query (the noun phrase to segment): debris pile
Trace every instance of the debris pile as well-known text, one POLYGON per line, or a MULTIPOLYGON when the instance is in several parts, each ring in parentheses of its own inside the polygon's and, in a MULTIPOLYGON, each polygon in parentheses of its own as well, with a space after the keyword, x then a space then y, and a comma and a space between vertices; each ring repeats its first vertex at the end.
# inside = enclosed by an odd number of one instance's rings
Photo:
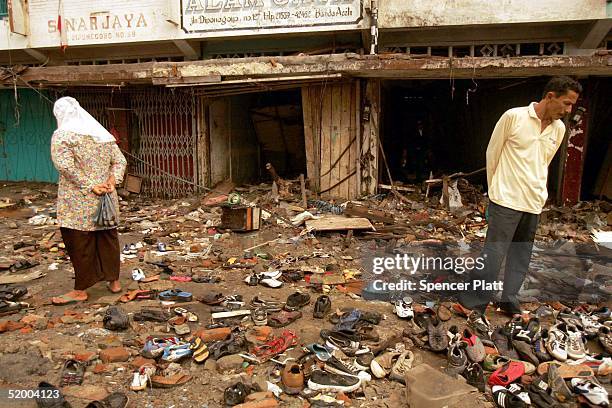
MULTIPOLYGON (((121 201, 122 293, 111 294, 102 283, 89 290, 89 301, 54 306, 49 299, 72 288, 72 269, 54 219, 54 193, 51 186, 13 184, 0 189, 0 232, 4 237, 0 255, 0 363, 0 382, 5 386, 56 391, 69 402, 84 405, 91 401, 112 401, 120 407, 126 396, 137 406, 172 407, 232 406, 245 407, 361 406, 365 407, 432 406, 464 407, 519 406, 605 406, 612 368, 612 322, 608 305, 612 288, 609 247, 593 243, 591 235, 604 234, 610 230, 610 204, 590 201, 569 209, 547 207, 539 229, 531 269, 521 293, 525 315, 511 318, 490 307, 483 318, 453 302, 454 293, 397 291, 386 298, 372 291, 372 258, 398 255, 452 257, 479 254, 486 231, 486 197, 461 177, 454 183, 432 183, 426 197, 417 190, 382 194, 348 202, 314 198, 300 180, 286 181, 276 175, 274 185, 237 187, 226 183, 205 196, 174 200, 152 200, 132 195, 121 201)), ((413 273, 388 269, 382 278, 446 283, 459 281, 462 273, 455 268, 420 269, 413 273)))

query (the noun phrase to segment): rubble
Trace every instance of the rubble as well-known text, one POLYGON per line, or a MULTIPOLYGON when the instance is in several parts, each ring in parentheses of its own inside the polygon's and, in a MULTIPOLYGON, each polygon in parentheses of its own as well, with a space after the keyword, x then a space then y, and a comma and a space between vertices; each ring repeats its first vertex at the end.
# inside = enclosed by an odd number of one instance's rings
MULTIPOLYGON (((31 223, 32 213, 13 213, 15 205, 0 207, 0 232, 5 237, 0 252, 0 284, 27 286, 23 309, 0 317, 0 367, 22 367, 13 375, 2 369, 1 384, 35 388, 39 381, 56 379, 66 358, 74 358, 86 364, 83 385, 62 388, 67 399, 79 400, 85 393, 100 400, 109 390, 124 390, 138 406, 222 406, 226 389, 239 381, 250 388, 242 406, 302 406, 304 401, 339 401, 357 407, 397 406, 407 400, 415 406, 491 406, 491 392, 482 393, 458 379, 444 375, 448 355, 428 350, 427 327, 423 333, 412 325, 424 316, 436 316, 451 309, 452 293, 415 294, 412 301, 413 319, 400 319, 396 314, 393 293, 372 290, 372 258, 385 255, 462 256, 479 253, 486 228, 486 197, 464 178, 458 177, 444 200, 443 182, 431 183, 427 197, 418 185, 348 202, 317 199, 302 181, 277 178, 278 195, 269 185, 237 187, 225 182, 203 197, 155 201, 133 194, 121 201, 120 237, 122 249, 122 294, 110 295, 102 283, 90 289, 89 301, 68 306, 50 306, 50 298, 72 288, 72 269, 53 220, 53 189, 36 196, 28 184, 9 184, 0 191, 0 202, 18 202, 26 195, 40 222, 31 223), (391 378, 364 380, 355 390, 340 392, 314 392, 318 384, 308 383, 308 370, 326 364, 301 348, 314 343, 343 344, 343 339, 328 335, 338 326, 359 331, 361 341, 382 356, 387 351, 401 346, 417 354, 406 375, 407 385, 391 378), (303 394, 293 395, 283 390, 282 370, 287 361, 298 361, 305 377, 303 394), (112 332, 101 327, 108 305, 121 305, 131 320, 126 330, 112 332), (180 338, 174 355, 150 355, 143 352, 152 339, 180 338), (152 366, 157 369, 152 384, 145 393, 129 390, 135 373, 152 366), (311 294, 311 299, 291 312, 291 320, 277 318, 287 298, 295 292, 311 294), (313 316, 317 296, 325 294, 331 301, 331 310, 320 319, 313 316), (247 278, 272 273, 282 285, 249 284, 247 278), (190 356, 197 337, 209 355, 201 365, 190 356), (161 292, 175 289, 191 295, 189 299, 159 297, 161 292), (437 387, 432 392, 419 383, 426 379, 437 387), (178 336, 179 327, 188 329, 190 333, 178 336), (132 270, 140 270, 139 279, 132 279, 132 270), (229 223, 228 214, 241 214, 229 223), (272 328, 279 321, 287 327, 272 328), (261 220, 254 210, 261 209, 261 220)), ((547 207, 538 230, 530 272, 520 294, 527 309, 541 320, 542 327, 550 327, 564 306, 592 313, 609 302, 612 283, 610 260, 610 205, 596 200, 568 208, 547 207)), ((454 282, 462 275, 456 270, 439 269, 419 272, 418 278, 438 282, 454 282)), ((455 311, 452 317, 444 316, 445 328, 455 325, 462 329, 467 321, 455 311)), ((493 325, 504 326, 509 319, 490 309, 488 314, 493 325)), ((603 351, 600 341, 595 337, 588 342, 591 352, 603 351)), ((409 273, 392 271, 405 280, 416 279, 409 273)))

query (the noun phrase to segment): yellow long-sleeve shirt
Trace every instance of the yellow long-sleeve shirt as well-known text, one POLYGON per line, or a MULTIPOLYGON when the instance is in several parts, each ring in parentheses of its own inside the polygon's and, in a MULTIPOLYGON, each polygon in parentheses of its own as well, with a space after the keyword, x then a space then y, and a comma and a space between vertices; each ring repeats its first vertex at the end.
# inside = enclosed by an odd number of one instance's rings
POLYGON ((555 120, 541 133, 541 121, 534 110, 534 101, 529 106, 514 108, 507 111, 501 116, 494 129, 486 153, 488 191, 490 200, 496 204, 516 210, 536 214, 540 214, 548 196, 547 185, 548 167, 563 140, 565 132, 565 124, 560 120, 555 120))

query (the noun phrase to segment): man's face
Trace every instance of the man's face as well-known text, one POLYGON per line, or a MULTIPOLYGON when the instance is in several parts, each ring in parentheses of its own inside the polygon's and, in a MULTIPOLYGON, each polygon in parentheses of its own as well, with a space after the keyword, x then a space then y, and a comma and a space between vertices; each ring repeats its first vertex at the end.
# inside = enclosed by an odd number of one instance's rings
POLYGON ((575 91, 569 90, 564 94, 557 97, 554 92, 548 92, 546 96, 546 100, 548 101, 548 109, 550 116, 553 120, 560 119, 567 115, 567 114, 571 113, 573 107, 576 103, 579 96, 575 91))

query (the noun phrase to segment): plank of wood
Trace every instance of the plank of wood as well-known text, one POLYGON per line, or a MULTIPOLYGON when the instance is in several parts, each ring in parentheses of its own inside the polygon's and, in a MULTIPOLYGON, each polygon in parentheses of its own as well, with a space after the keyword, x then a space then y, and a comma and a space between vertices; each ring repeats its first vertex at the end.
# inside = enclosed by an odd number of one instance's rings
MULTIPOLYGON (((350 173, 351 169, 350 160, 350 146, 351 136, 350 132, 351 128, 351 120, 350 107, 352 88, 352 84, 348 83, 342 85, 341 116, 340 126, 341 134, 340 155, 345 149, 349 149, 342 157, 339 164, 340 176, 339 174, 340 180, 345 179, 350 173)), ((338 193, 340 197, 349 198, 349 178, 340 185, 338 193)))
POLYGON ((352 216, 361 217, 367 218, 372 221, 376 221, 391 224, 395 223, 395 219, 392 215, 380 210, 372 209, 365 206, 349 202, 345 209, 344 214, 352 216))
POLYGON ((353 91, 351 95, 350 111, 351 117, 351 124, 350 139, 355 138, 356 142, 350 149, 349 155, 350 155, 349 163, 353 166, 355 166, 356 172, 355 177, 352 177, 349 181, 349 198, 352 199, 360 197, 361 185, 361 168, 360 161, 358 157, 361 150, 361 137, 359 117, 359 100, 360 81, 356 80, 353 84, 353 91))
POLYGON ((375 228, 367 218, 351 218, 339 216, 328 216, 315 220, 310 220, 306 221, 306 227, 315 231, 325 231, 348 230, 370 230, 375 231, 375 228))
POLYGON ((205 98, 199 96, 200 102, 198 105, 198 114, 196 120, 198 132, 197 135, 197 156, 198 182, 200 185, 209 186, 211 182, 210 177, 210 143, 209 124, 208 107, 205 98))
POLYGON ((302 174, 301 173, 299 177, 300 181, 300 183, 302 202, 302 206, 303 208, 307 208, 307 199, 306 192, 304 175, 302 174))
POLYGON ((390 190, 394 189, 398 191, 414 192, 416 189, 411 187, 395 186, 393 186, 385 184, 379 184, 378 187, 380 187, 382 189, 390 190))
MULTIPOLYGON (((331 92, 331 105, 332 111, 330 127, 331 127, 330 152, 330 166, 335 163, 341 152, 341 122, 342 85, 333 85, 331 92)), ((339 163, 336 163, 331 170, 330 177, 330 186, 334 186, 341 180, 340 173, 339 163)), ((336 186, 329 192, 331 196, 340 196, 339 191, 339 186, 336 186)))
POLYGON ((321 110, 322 104, 321 100, 322 96, 321 94, 323 87, 320 86, 312 89, 316 90, 318 97, 313 97, 313 90, 311 90, 311 108, 313 120, 313 126, 314 152, 315 174, 315 191, 320 191, 321 185, 321 174, 322 152, 321 148, 322 138, 322 114, 321 110))
POLYGON ((302 97, 303 120, 304 124, 305 151, 306 155, 307 175, 306 175, 309 179, 314 180, 316 176, 315 173, 315 160, 314 151, 315 147, 314 132, 314 125, 312 116, 311 101, 311 90, 315 87, 302 87, 301 91, 302 97))
POLYGON ((332 108, 332 93, 330 87, 324 87, 322 93, 323 103, 322 107, 321 118, 321 164, 320 168, 321 174, 321 191, 324 191, 331 186, 331 176, 329 171, 331 163, 331 159, 330 155, 331 151, 331 130, 332 108))

